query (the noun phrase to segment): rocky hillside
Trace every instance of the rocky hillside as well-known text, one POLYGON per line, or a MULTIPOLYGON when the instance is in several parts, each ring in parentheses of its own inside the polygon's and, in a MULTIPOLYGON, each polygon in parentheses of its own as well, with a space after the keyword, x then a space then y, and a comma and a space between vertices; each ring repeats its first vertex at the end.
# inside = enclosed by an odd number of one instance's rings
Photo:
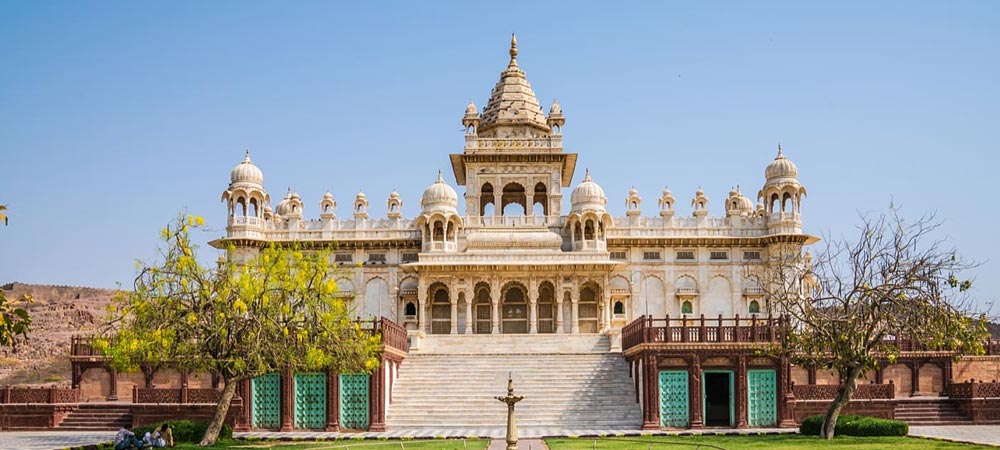
POLYGON ((15 348, 0 348, 0 385, 70 384, 69 351, 71 336, 92 334, 106 316, 106 307, 111 301, 115 291, 111 290, 83 287, 23 284, 15 282, 0 286, 8 300, 19 299, 24 293, 33 296, 34 302, 26 306, 33 321, 28 341, 19 343, 15 348))

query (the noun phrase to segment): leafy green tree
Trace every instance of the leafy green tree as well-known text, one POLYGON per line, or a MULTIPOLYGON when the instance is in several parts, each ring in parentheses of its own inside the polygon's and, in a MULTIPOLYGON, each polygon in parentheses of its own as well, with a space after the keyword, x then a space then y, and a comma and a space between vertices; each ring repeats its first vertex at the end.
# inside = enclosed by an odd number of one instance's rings
POLYGON ((281 370, 317 370, 328 367, 343 372, 370 372, 378 366, 379 337, 368 334, 351 321, 343 298, 339 297, 328 254, 321 252, 305 252, 298 248, 267 247, 240 263, 220 262, 218 267, 203 267, 199 262, 188 231, 203 227, 203 218, 188 216, 163 229, 161 235, 164 242, 157 263, 140 264, 133 291, 120 294, 113 310, 113 318, 95 344, 106 356, 113 367, 132 371, 140 364, 168 364, 183 370, 210 371, 219 375, 225 383, 212 421, 200 444, 204 446, 215 444, 238 383, 254 377, 281 370))
POLYGON ((30 303, 32 299, 31 295, 25 294, 20 298, 13 300, 8 300, 5 295, 2 289, 0 289, 0 346, 4 347, 15 346, 18 336, 27 340, 32 320, 27 310, 19 306, 19 303, 30 303))
POLYGON ((959 274, 975 266, 966 262, 946 242, 932 237, 941 224, 931 214, 909 223, 892 207, 890 213, 862 217, 857 238, 828 241, 825 247, 815 258, 802 254, 799 246, 788 246, 771 254, 765 264, 749 270, 758 279, 773 308, 790 316, 793 328, 780 350, 790 353, 795 364, 836 370, 844 381, 826 413, 821 432, 823 438, 832 439, 838 416, 854 394, 858 379, 877 367, 882 358, 893 361, 900 355, 900 346, 905 340, 932 349, 952 351, 956 354, 982 354, 987 336, 984 320, 973 320, 967 291, 972 281, 958 279, 959 274))

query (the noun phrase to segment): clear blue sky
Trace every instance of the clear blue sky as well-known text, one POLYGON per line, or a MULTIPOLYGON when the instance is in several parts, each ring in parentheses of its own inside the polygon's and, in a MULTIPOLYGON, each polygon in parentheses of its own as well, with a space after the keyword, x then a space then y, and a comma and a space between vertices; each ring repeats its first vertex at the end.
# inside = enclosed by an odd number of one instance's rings
POLYGON ((222 235, 225 207, 218 201, 232 169, 249 147, 272 196, 279 199, 290 185, 304 197, 307 216, 317 217, 322 192, 333 191, 343 216, 359 187, 373 200, 373 214, 384 216, 384 200, 394 187, 403 195, 405 215, 417 213, 420 194, 441 169, 450 174, 447 154, 462 151, 461 116, 470 97, 482 108, 505 63, 510 32, 519 35, 520 62, 545 109, 557 97, 566 113, 565 148, 580 155, 574 186, 588 166, 607 192, 612 213, 622 216, 627 189, 634 184, 644 198, 645 214, 654 216, 656 196, 668 184, 684 208, 699 185, 707 191, 713 215, 723 214, 722 200, 734 184, 754 198, 779 140, 810 193, 803 207, 808 233, 838 236, 852 231, 859 211, 884 210, 893 199, 911 217, 934 210, 946 221, 943 233, 969 257, 984 262, 976 271, 975 294, 983 304, 1000 296, 1000 253, 997 154, 1000 109, 1000 2, 658 2, 644 3, 468 2, 18 2, 0 1, 0 202, 10 205, 11 226, 0 228, 0 280, 111 287, 132 282, 135 260, 153 257, 159 229, 183 208, 203 216, 216 231, 203 236, 203 242, 222 235))

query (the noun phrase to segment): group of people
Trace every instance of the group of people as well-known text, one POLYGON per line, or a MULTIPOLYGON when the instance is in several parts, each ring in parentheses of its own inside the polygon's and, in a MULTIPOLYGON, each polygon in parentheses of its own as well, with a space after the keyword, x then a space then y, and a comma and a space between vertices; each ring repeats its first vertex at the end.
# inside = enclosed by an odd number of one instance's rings
POLYGON ((114 440, 114 450, 137 449, 143 449, 155 447, 173 447, 174 443, 172 430, 165 422, 159 427, 145 433, 140 440, 131 429, 131 425, 126 425, 120 428, 114 440))

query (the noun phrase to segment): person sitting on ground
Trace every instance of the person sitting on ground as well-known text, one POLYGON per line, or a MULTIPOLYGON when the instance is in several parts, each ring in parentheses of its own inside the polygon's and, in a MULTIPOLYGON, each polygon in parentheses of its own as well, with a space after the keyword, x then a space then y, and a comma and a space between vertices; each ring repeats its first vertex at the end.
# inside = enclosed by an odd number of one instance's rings
POLYGON ((175 445, 172 433, 172 430, 167 423, 163 423, 159 429, 159 433, 161 437, 160 441, 162 444, 158 447, 172 447, 175 445))
POLYGON ((114 442, 114 450, 123 450, 133 448, 138 449, 142 449, 144 446, 143 442, 137 438, 131 430, 131 424, 126 424, 120 428, 116 435, 114 442))
POLYGON ((155 447, 163 447, 164 445, 162 444, 163 440, 160 434, 156 428, 145 433, 142 440, 146 446, 155 447))

